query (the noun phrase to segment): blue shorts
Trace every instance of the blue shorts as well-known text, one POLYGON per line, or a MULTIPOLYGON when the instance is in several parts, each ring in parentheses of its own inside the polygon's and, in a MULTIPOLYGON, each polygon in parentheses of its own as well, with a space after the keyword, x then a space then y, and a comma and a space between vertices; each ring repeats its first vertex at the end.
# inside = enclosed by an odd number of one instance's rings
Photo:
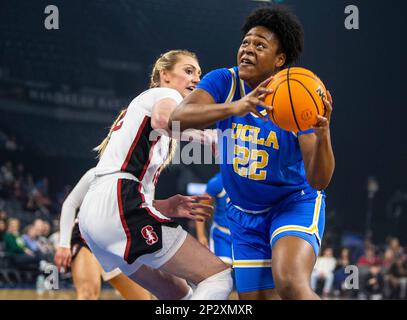
POLYGON ((312 246, 316 256, 318 255, 324 230, 325 218, 325 195, 319 191, 317 194, 305 194, 300 196, 289 202, 272 209, 268 212, 260 214, 252 214, 241 211, 230 203, 228 205, 227 216, 232 237, 233 266, 235 275, 236 285, 236 289, 240 293, 274 288, 271 265, 272 253, 272 248, 278 239, 285 236, 294 236, 299 237, 307 241, 312 246))
POLYGON ((232 266, 232 248, 230 230, 213 222, 211 227, 210 232, 209 246, 211 251, 218 257, 226 263, 232 266))

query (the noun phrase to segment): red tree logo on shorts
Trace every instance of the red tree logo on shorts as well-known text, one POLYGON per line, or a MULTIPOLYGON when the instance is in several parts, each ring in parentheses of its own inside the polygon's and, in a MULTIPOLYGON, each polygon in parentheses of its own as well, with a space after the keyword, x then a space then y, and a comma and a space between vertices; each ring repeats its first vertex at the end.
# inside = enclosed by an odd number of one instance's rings
POLYGON ((156 233, 154 231, 152 226, 150 225, 146 225, 148 226, 143 227, 141 231, 142 236, 146 239, 146 243, 151 246, 152 245, 158 241, 158 237, 156 233))

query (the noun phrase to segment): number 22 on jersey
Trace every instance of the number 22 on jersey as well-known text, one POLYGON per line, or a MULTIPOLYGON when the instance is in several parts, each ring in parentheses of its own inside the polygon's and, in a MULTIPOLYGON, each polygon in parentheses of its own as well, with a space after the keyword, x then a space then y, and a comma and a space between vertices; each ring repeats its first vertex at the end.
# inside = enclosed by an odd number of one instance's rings
POLYGON ((253 149, 251 150, 246 147, 235 145, 234 148, 234 152, 235 156, 233 160, 233 167, 235 172, 241 176, 247 178, 254 180, 265 180, 267 175, 267 170, 260 170, 267 166, 269 157, 267 152, 264 150, 253 149))

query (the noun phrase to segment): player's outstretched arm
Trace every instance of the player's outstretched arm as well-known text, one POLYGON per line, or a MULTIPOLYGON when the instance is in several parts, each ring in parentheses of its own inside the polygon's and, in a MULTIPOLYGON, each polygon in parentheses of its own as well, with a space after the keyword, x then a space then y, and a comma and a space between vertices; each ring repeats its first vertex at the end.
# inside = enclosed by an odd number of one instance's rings
POLYGON ((246 96, 239 100, 229 103, 216 103, 213 97, 209 93, 202 89, 197 89, 184 99, 175 109, 171 114, 168 124, 168 128, 171 128, 177 120, 180 124, 181 131, 191 128, 201 129, 209 126, 220 120, 226 119, 231 116, 243 116, 251 112, 263 119, 266 120, 268 119, 258 112, 256 106, 261 106, 268 110, 272 110, 272 106, 267 106, 264 102, 265 95, 274 92, 266 87, 272 78, 268 78, 246 96))
MULTIPOLYGON (((176 101, 170 98, 165 98, 160 100, 153 106, 151 116, 151 124, 153 129, 158 129, 162 131, 162 134, 170 135, 173 138, 182 141, 193 141, 198 142, 202 144, 208 145, 217 144, 217 134, 216 130, 206 129, 208 130, 199 130, 191 129, 181 132, 176 132, 173 134, 168 126, 169 121, 171 113, 175 109, 177 104, 176 101)), ((172 129, 176 130, 180 128, 175 126, 172 129)))

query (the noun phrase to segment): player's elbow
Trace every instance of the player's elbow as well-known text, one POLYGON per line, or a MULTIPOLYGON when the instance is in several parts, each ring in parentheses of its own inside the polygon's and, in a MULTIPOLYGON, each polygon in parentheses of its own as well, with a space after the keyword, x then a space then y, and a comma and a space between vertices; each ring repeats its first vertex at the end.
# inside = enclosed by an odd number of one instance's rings
POLYGON ((75 205, 69 198, 67 198, 62 205, 61 209, 61 213, 70 212, 75 212, 80 206, 75 205))
POLYGON ((329 185, 331 181, 334 172, 335 164, 333 161, 330 165, 322 167, 320 165, 319 167, 312 170, 308 170, 312 168, 308 168, 306 171, 307 175, 306 173, 307 180, 310 186, 315 189, 317 190, 321 190, 326 189, 329 185))
POLYGON ((151 121, 151 125, 153 129, 164 129, 168 128, 168 120, 161 116, 154 116, 156 117, 152 117, 151 121))
POLYGON ((327 176, 325 177, 308 177, 308 179, 307 179, 310 186, 316 190, 323 190, 327 188, 328 187, 331 180, 331 176, 327 176))
POLYGON ((318 183, 309 183, 313 189, 314 188, 316 190, 323 190, 327 188, 329 184, 328 182, 328 184, 318 183))

